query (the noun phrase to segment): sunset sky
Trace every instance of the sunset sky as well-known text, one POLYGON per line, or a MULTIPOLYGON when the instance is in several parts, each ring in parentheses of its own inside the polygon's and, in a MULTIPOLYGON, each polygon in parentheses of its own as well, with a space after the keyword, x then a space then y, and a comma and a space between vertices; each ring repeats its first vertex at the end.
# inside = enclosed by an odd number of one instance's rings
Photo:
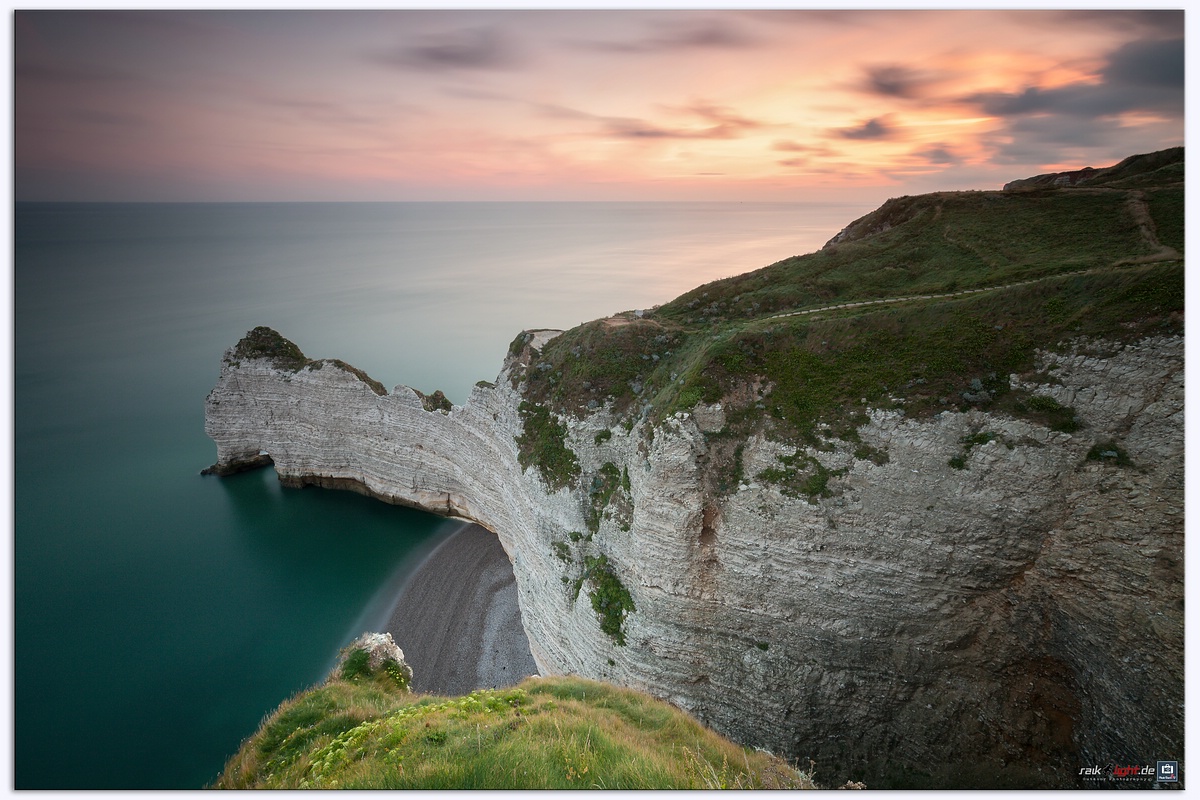
POLYGON ((1184 16, 1182 11, 574 11, 431 11, 99 12, 17 11, 14 20, 15 191, 18 200, 870 200, 939 189, 997 188, 1008 180, 1058 169, 1111 165, 1124 156, 1184 144, 1184 16))

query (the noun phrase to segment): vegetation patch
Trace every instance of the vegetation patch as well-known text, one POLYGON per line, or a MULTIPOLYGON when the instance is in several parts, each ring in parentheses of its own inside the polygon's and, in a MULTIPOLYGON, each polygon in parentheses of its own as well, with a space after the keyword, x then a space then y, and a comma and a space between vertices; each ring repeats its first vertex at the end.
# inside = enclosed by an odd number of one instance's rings
POLYGON ((606 555, 584 555, 581 571, 574 580, 567 581, 572 602, 576 602, 584 585, 590 585, 588 596, 600 623, 601 630, 612 638, 617 645, 625 646, 623 626, 626 615, 636 611, 632 598, 609 563, 606 555))
POLYGON ((436 411, 447 414, 452 410, 452 403, 444 394, 441 390, 437 390, 431 395, 426 395, 418 391, 416 392, 420 398, 424 409, 431 412, 436 411))
POLYGON ((228 762, 216 788, 255 789, 282 788, 531 790, 596 788, 625 790, 746 788, 781 789, 817 788, 810 776, 768 753, 736 746, 666 703, 635 691, 577 678, 530 678, 515 688, 476 691, 466 697, 448 698, 382 691, 371 685, 336 680, 298 695, 280 706, 228 762))
POLYGON ((1094 445, 1087 454, 1086 459, 1092 461, 1096 461, 1107 464, 1111 464, 1122 467, 1135 467, 1127 453, 1112 440, 1108 440, 1094 445))
POLYGON ((326 363, 351 374, 370 387, 374 393, 380 396, 385 396, 387 391, 383 384, 369 376, 366 372, 347 363, 339 359, 327 359, 322 361, 312 362, 312 368, 319 369, 321 364, 326 363))
POLYGON ((593 534, 598 532, 602 520, 606 514, 616 520, 623 531, 629 531, 633 512, 633 502, 630 493, 629 481, 627 467, 622 473, 613 462, 606 462, 592 479, 589 489, 585 518, 589 531, 593 534))
POLYGON ((890 460, 890 456, 886 449, 880 449, 864 443, 857 446, 854 451, 855 458, 862 460, 868 460, 880 466, 887 464, 890 460))
MULTIPOLYGON (((233 355, 239 359, 267 359, 275 368, 295 373, 306 367, 314 371, 322 369, 327 364, 353 375, 368 386, 378 395, 383 396, 387 394, 386 388, 378 381, 372 378, 365 372, 339 359, 329 359, 315 360, 307 358, 295 344, 271 328, 259 325, 247 333, 234 348, 233 355)), ((240 362, 234 361, 235 367, 240 362)))
POLYGON ((1184 250, 1184 215, 1185 205, 1184 190, 1182 186, 1156 189, 1147 192, 1147 200, 1152 218, 1155 222, 1155 232, 1159 240, 1163 245, 1173 248, 1181 254, 1184 250))
POLYGON ((600 629, 620 646, 625 646, 626 642, 623 627, 626 616, 636 611, 633 601, 628 591, 613 570, 605 555, 586 557, 584 564, 584 571, 578 580, 578 584, 591 583, 588 596, 600 622, 600 629))
POLYGON ((271 328, 259 325, 247 333, 234 348, 234 356, 243 359, 266 359, 272 361, 276 368, 296 372, 312 363, 296 345, 271 328))
POLYGON ((518 334, 510 344, 508 350, 508 355, 514 358, 520 355, 524 349, 533 339, 533 334, 528 331, 523 331, 518 334))
POLYGON ((548 408, 523 400, 518 408, 523 424, 523 433, 514 439, 518 445, 518 460, 524 472, 531 466, 536 466, 547 485, 552 491, 568 486, 580 475, 580 466, 576 455, 566 444, 566 427, 555 419, 548 408))
POLYGON ((1073 433, 1079 430, 1082 424, 1073 408, 1062 405, 1052 397, 1041 395, 1017 395, 1001 409, 1035 422, 1058 432, 1073 433))
POLYGON ((388 658, 376 669, 372 670, 370 663, 370 653, 364 649, 358 648, 351 651, 346 657, 340 669, 340 676, 342 680, 354 683, 371 681, 389 688, 395 688, 406 691, 409 689, 411 670, 404 667, 394 659, 388 658))
POLYGON ((551 543, 556 555, 561 561, 569 564, 572 560, 569 546, 563 540, 555 540, 551 543))
POLYGON ((638 401, 646 399, 669 380, 666 363, 672 359, 684 339, 678 331, 648 320, 634 319, 615 327, 602 320, 590 322, 555 337, 537 354, 526 373, 526 396, 569 413, 588 412, 610 401, 619 414, 638 401))
MULTIPOLYGON (((931 294, 1004 284, 1073 270, 1107 266, 1122 258, 1145 257, 1153 252, 1127 208, 1125 192, 1098 193, 1048 190, 1034 193, 974 192, 944 192, 894 199, 847 227, 841 237, 818 252, 787 259, 762 269, 699 287, 660 308, 653 316, 688 325, 731 322, 834 303, 859 301, 913 294, 931 294)), ((1181 219, 1155 220, 1167 231, 1182 230, 1181 219)))
POLYGON ((783 466, 779 468, 771 467, 758 473, 757 479, 779 486, 784 495, 795 497, 804 497, 811 503, 815 503, 818 499, 831 497, 833 493, 828 485, 830 478, 843 475, 848 471, 846 469, 830 470, 815 458, 798 450, 790 456, 776 456, 783 466))

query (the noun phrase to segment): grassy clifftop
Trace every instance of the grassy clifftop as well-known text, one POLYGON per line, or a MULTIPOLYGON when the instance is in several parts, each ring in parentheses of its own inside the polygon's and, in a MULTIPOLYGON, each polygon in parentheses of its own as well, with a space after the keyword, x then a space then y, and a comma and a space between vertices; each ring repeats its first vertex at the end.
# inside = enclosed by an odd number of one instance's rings
POLYGON ((1032 369, 1034 352, 1085 336, 1126 342, 1152 334, 1182 332, 1184 218, 1183 149, 1128 158, 1116 167, 1090 171, 1086 183, 1054 186, 1054 176, 1006 191, 948 192, 894 199, 850 225, 817 253, 789 258, 759 270, 701 286, 652 311, 595 321, 563 333, 534 354, 524 377, 528 402, 574 416, 610 402, 630 423, 653 421, 701 402, 723 401, 734 431, 768 423, 777 437, 810 439, 826 425, 852 436, 866 406, 902 407, 911 414, 975 407, 1021 412, 1020 398, 1008 398, 1009 410, 997 404, 1006 396, 1007 374, 1032 369))
POLYGON ((280 705, 229 762, 216 788, 511 789, 623 789, 816 788, 810 778, 774 756, 736 746, 667 704, 634 691, 576 678, 528 679, 515 688, 476 692, 461 698, 414 695, 383 673, 333 679, 280 705))

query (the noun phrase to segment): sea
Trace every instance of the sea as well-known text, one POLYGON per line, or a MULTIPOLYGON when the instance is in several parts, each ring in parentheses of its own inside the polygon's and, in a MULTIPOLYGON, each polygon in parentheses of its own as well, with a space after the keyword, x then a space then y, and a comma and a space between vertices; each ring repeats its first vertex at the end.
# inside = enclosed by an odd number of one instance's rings
POLYGON ((313 358, 342 358, 390 387, 401 383, 463 403, 475 381, 495 379, 510 341, 523 329, 571 327, 595 318, 663 303, 696 286, 814 250, 871 207, 822 203, 455 203, 107 204, 17 202, 13 215, 14 410, 13 575, 14 780, 17 789, 198 789, 215 781, 227 759, 280 701, 324 679, 340 649, 365 630, 380 629, 405 581, 458 523, 341 491, 282 489, 270 468, 223 479, 199 475, 217 456, 203 429, 203 400, 216 381, 223 352, 256 325, 271 325, 313 358))

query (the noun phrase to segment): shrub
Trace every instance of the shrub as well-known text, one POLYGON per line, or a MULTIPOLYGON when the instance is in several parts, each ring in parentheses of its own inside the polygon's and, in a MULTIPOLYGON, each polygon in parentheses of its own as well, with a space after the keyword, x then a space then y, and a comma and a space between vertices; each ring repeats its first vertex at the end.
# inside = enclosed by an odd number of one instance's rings
POLYGON ((846 474, 847 469, 830 470, 817 459, 798 450, 790 456, 776 456, 784 467, 780 468, 771 467, 758 473, 756 477, 760 480, 780 486, 782 492, 786 495, 794 497, 805 497, 813 504, 820 498, 832 497, 832 492, 828 487, 829 478, 846 474))
POLYGON ((1112 440, 1107 440, 1092 446, 1085 459, 1105 463, 1109 463, 1124 467, 1130 467, 1134 466, 1127 453, 1112 440))
POLYGON ((584 573, 580 580, 590 582, 592 587, 587 594, 600 622, 600 629, 612 638, 617 645, 624 646, 626 642, 623 627, 625 617, 636 610, 631 596, 611 567, 606 556, 586 557, 584 573))
POLYGON ((519 447, 518 459, 523 471, 535 465, 551 491, 565 487, 581 474, 577 456, 566 444, 566 428, 554 419, 549 409, 523 400, 518 409, 523 422, 523 433, 515 439, 519 447))
POLYGON ((347 657, 342 666, 341 674, 342 680, 356 681, 371 675, 369 664, 369 652, 363 649, 354 649, 347 657))
POLYGON ((442 390, 437 390, 431 395, 426 395, 418 391, 416 391, 421 400, 424 409, 431 412, 436 411, 448 414, 452 409, 452 403, 444 394, 442 390))
POLYGON ((1050 396, 1036 395, 1028 398, 1023 404, 1018 403, 1018 409, 1027 410, 1027 416, 1033 417, 1044 424, 1052 430, 1059 432, 1072 433, 1080 429, 1081 425, 1073 408, 1064 406, 1050 396))

